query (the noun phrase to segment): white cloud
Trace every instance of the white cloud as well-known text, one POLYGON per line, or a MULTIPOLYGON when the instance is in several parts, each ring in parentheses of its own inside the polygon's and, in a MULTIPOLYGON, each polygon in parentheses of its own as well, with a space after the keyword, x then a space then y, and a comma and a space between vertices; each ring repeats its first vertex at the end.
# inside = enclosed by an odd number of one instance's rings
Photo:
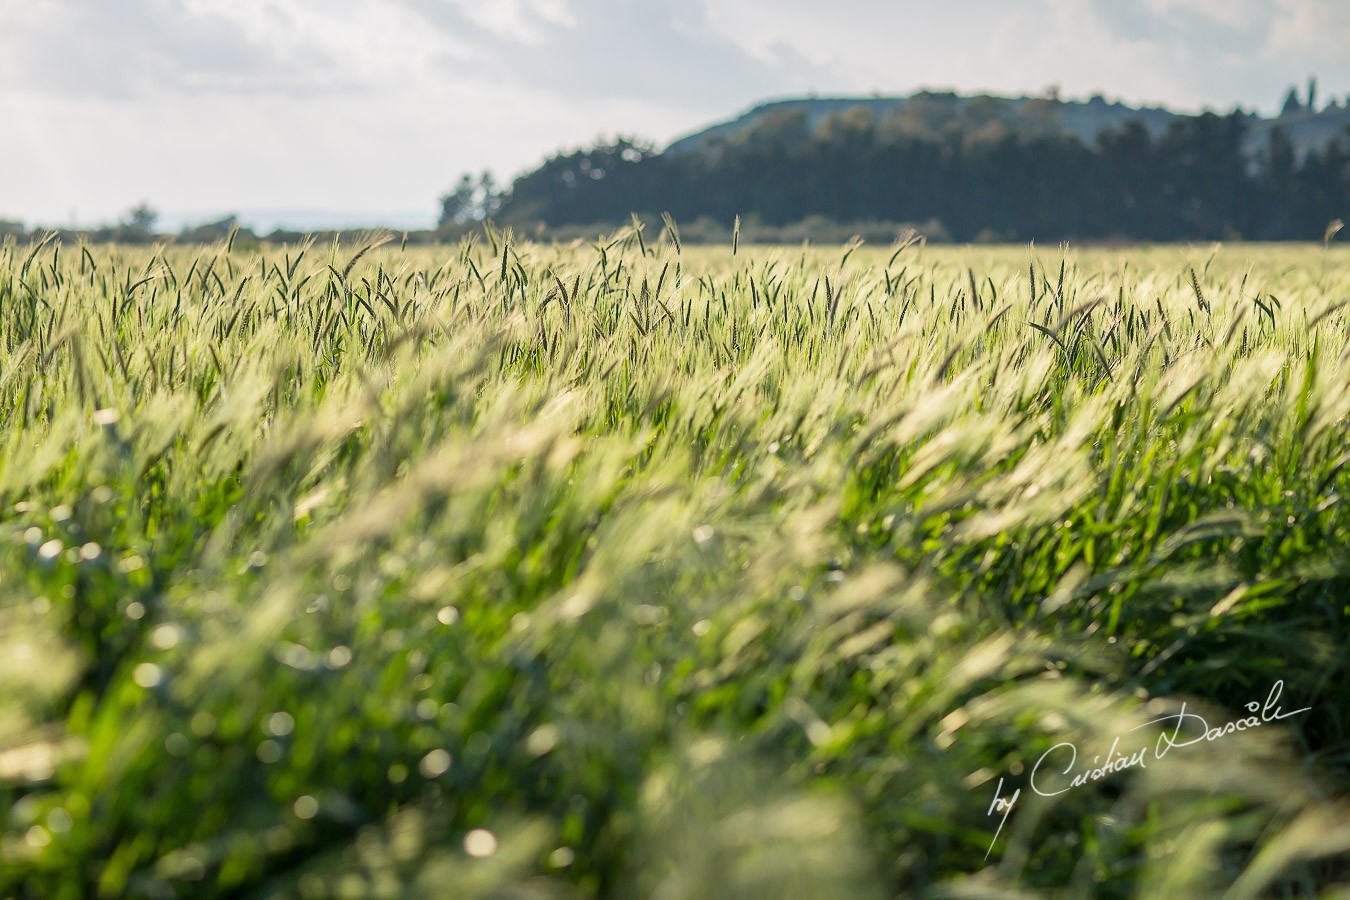
POLYGON ((1128 101, 1226 107, 1235 102, 1277 104, 1287 84, 1317 73, 1325 94, 1350 92, 1350 2, 1339 0, 1032 0, 952 0, 946 3, 837 0, 827 9, 814 0, 123 0, 0 0, 0 120, 19 123, 0 143, 0 215, 55 222, 77 207, 83 221, 111 217, 143 198, 167 210, 265 207, 428 209, 461 171, 489 168, 505 178, 556 150, 620 132, 664 141, 735 113, 762 99, 807 93, 903 93, 922 87, 1034 94, 1055 83, 1070 97, 1100 91, 1128 101))
POLYGON ((449 0, 450 4, 458 8, 466 19, 500 38, 524 44, 538 44, 546 40, 547 26, 559 26, 570 29, 576 28, 577 22, 565 0, 494 0, 488 3, 477 0, 449 0))
POLYGON ((1277 12, 1271 28, 1267 54, 1311 52, 1320 55, 1333 55, 1341 59, 1343 69, 1345 60, 1350 57, 1350 5, 1342 0, 1275 0, 1277 12))
POLYGON ((444 31, 424 28, 419 17, 399 5, 369 0, 184 0, 184 8, 197 17, 210 17, 226 22, 251 44, 282 60, 306 55, 330 60, 334 74, 354 83, 402 75, 446 57, 470 59, 473 50, 444 31))
POLYGON ((1119 37, 1106 28, 1089 0, 1044 0, 1015 4, 988 0, 940 5, 876 4, 862 0, 840 0, 828 10, 807 0, 706 0, 709 18, 722 34, 759 58, 771 58, 785 46, 828 72, 828 83, 815 86, 823 92, 903 92, 922 87, 947 87, 961 90, 1009 93, 1038 92, 1053 84, 1073 94, 1100 89, 1140 100, 1191 101, 1157 49, 1150 42, 1119 37))
POLYGON ((0 218, 17 215, 31 222, 67 223, 74 213, 83 225, 110 220, 143 198, 162 210, 224 214, 238 210, 291 208, 389 211, 424 210, 427 224, 434 222, 437 198, 461 172, 491 168, 504 177, 518 173, 560 146, 585 144, 620 123, 643 134, 670 134, 700 114, 636 102, 581 98, 561 105, 545 92, 516 86, 457 83, 442 79, 399 90, 311 95, 299 103, 285 95, 217 94, 208 103, 180 93, 133 99, 0 97, 0 119, 25 123, 0 142, 0 218))
POLYGON ((0 35, 0 71, 7 75, 0 92, 27 92, 68 96, 137 97, 166 93, 271 92, 295 95, 360 89, 419 76, 447 61, 470 61, 476 56, 472 47, 445 29, 427 28, 419 15, 399 4, 372 0, 119 0, 117 5, 89 0, 48 0, 35 11, 20 11, 0 35))
POLYGON ((1145 0, 1144 7, 1152 14, 1164 17, 1173 15, 1178 12, 1188 13, 1221 25, 1232 27, 1241 27, 1252 20, 1255 13, 1253 0, 1145 0))

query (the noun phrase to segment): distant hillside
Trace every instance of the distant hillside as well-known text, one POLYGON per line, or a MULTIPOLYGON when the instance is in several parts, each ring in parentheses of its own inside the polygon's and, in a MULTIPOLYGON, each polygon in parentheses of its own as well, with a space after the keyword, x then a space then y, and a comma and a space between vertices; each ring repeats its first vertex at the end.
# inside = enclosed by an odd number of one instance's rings
POLYGON ((663 213, 714 240, 739 216, 749 240, 833 239, 842 234, 894 235, 908 222, 935 240, 1320 240, 1334 219, 1350 219, 1350 112, 1338 105, 1310 113, 1291 91, 1281 116, 1268 118, 1242 111, 1188 115, 1158 108, 1136 109, 1098 97, 1084 102, 1044 98, 967 97, 927 92, 904 98, 815 98, 767 103, 734 120, 678 140, 663 151, 627 139, 553 156, 500 192, 489 182, 466 180, 444 200, 444 224, 489 217, 519 228, 616 226, 638 217, 655 224, 663 213))
MULTIPOLYGON (((1176 120, 1195 117, 1160 107, 1133 107, 1096 96, 1086 101, 1030 97, 965 96, 927 91, 906 97, 789 98, 762 103, 734 119, 715 124, 671 142, 665 152, 677 155, 690 153, 747 132, 773 116, 803 114, 808 128, 817 129, 830 115, 856 109, 864 111, 878 121, 888 119, 909 120, 935 132, 949 125, 975 126, 996 122, 1022 133, 1057 132, 1072 135, 1090 144, 1104 131, 1119 129, 1132 122, 1139 122, 1153 139, 1161 136, 1176 120)), ((1303 109, 1273 118, 1247 113, 1249 150, 1266 144, 1269 129, 1278 123, 1286 133, 1300 158, 1310 150, 1321 150, 1350 124, 1350 107, 1337 105, 1313 113, 1303 109)))

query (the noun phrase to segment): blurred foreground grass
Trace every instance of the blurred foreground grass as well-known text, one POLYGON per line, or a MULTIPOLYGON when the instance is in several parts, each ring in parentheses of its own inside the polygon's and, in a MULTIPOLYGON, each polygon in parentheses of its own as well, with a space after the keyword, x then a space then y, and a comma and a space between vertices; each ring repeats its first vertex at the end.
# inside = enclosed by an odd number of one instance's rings
POLYGON ((625 233, 597 246, 518 246, 494 232, 456 248, 400 250, 397 245, 137 250, 5 245, 0 257, 0 896, 866 897, 871 896, 1319 897, 1349 876, 1350 676, 1347 624, 1350 461, 1350 257, 1344 249, 1250 247, 1072 252, 1031 249, 689 249, 625 233), (1287 720, 1146 756, 1148 763, 1044 797, 1032 790, 1030 772, 1049 750, 1062 788, 1072 743, 1077 773, 1173 731, 1156 719, 1186 708, 1221 727, 1282 682, 1287 720), (990 801, 1022 791, 1004 827, 990 801))

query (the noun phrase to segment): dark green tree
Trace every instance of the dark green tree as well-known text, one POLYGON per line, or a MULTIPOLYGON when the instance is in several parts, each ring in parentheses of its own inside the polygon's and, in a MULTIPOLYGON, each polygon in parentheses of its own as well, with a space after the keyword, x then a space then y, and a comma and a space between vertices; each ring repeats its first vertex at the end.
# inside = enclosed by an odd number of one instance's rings
POLYGON ((143 201, 130 209, 123 217, 121 223, 125 228, 146 233, 152 233, 159 218, 159 213, 147 202, 143 201))
POLYGON ((1298 235, 1299 195, 1298 162, 1294 146, 1281 126, 1277 125, 1270 130, 1261 158, 1263 189, 1267 199, 1264 226, 1264 236, 1276 239, 1289 239, 1298 235))
POLYGON ((443 228, 450 225, 484 221, 492 216, 501 208, 502 198, 491 172, 485 170, 476 179, 468 173, 463 174, 454 189, 441 197, 441 213, 438 224, 443 228))
MULTIPOLYGON (((1240 111, 1179 118, 1158 138, 1139 120, 1100 134, 1092 145, 1047 123, 1039 110, 1011 112, 991 103, 961 116, 960 97, 922 94, 881 119, 863 108, 845 108, 826 116, 814 129, 801 113, 771 113, 743 132, 711 140, 695 150, 663 154, 627 138, 553 156, 498 196, 502 224, 617 227, 633 215, 668 212, 683 223, 702 219, 729 224, 737 214, 749 225, 836 231, 854 223, 940 223, 953 239, 1047 240, 1112 238, 1141 240, 1318 239, 1327 220, 1347 217, 1349 139, 1300 156, 1281 129, 1270 134, 1256 152, 1249 137, 1252 117, 1240 111)), ((490 190, 466 177, 445 209, 477 211, 490 190)))
POLYGON ((1302 106, 1299 100, 1296 87, 1291 86, 1288 91, 1280 112, 1280 116, 1282 117, 1297 113, 1302 110, 1302 106))

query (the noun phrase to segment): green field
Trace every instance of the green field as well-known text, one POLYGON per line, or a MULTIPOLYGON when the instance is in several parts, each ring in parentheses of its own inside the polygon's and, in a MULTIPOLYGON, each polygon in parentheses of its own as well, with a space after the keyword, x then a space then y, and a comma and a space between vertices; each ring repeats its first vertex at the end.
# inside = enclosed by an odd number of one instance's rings
POLYGON ((1350 250, 1319 245, 1067 250, 1047 248, 693 248, 622 232, 606 245, 520 245, 494 232, 455 248, 382 246, 86 248, 67 242, 0 250, 0 896, 703 897, 1330 896, 1350 875, 1350 507, 1350 250), (1006 820, 993 801, 1021 792, 1006 820))

